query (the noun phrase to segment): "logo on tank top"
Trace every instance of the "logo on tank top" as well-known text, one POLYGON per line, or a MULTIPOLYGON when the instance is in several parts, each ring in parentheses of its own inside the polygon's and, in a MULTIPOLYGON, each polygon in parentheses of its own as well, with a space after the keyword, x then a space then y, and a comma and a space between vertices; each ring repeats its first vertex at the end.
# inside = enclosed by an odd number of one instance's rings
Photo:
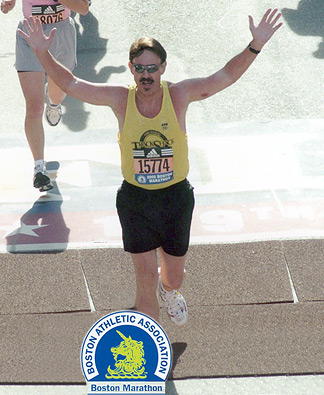
POLYGON ((158 131, 152 130, 147 130, 141 137, 139 141, 135 142, 132 142, 135 178, 139 184, 161 184, 170 181, 174 178, 174 172, 173 151, 172 146, 174 143, 174 139, 169 139, 158 131))

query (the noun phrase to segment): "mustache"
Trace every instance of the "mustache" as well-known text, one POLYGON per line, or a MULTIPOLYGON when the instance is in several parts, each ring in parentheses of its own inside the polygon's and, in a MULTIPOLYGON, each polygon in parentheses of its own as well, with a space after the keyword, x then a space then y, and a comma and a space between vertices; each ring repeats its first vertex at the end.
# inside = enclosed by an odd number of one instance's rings
POLYGON ((147 78, 143 77, 140 79, 140 82, 152 82, 153 84, 154 80, 151 78, 147 78))

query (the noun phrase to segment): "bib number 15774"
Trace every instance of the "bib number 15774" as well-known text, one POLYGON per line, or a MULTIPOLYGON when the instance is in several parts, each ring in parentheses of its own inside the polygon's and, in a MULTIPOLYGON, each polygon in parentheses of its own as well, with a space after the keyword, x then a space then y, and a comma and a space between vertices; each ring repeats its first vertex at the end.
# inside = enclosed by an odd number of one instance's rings
POLYGON ((146 174, 163 173, 167 172, 171 170, 171 165, 169 162, 169 158, 156 158, 152 159, 137 159, 137 167, 136 165, 139 174, 146 174))

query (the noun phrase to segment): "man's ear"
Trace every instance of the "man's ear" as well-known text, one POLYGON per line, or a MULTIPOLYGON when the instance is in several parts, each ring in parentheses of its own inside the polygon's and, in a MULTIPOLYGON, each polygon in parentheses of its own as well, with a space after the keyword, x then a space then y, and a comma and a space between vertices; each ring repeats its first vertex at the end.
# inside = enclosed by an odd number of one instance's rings
POLYGON ((165 71, 167 65, 167 61, 165 60, 162 65, 161 67, 162 71, 161 75, 163 75, 165 71))
POLYGON ((133 68, 131 63, 129 60, 128 65, 128 66, 132 74, 134 75, 133 68))

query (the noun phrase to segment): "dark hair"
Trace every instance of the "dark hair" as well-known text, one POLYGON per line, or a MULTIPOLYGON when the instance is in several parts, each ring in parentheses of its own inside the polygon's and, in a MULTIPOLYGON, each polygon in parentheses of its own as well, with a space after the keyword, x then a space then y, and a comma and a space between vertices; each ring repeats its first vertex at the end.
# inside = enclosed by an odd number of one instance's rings
POLYGON ((144 51, 145 50, 149 50, 156 54, 161 60, 161 64, 162 63, 166 60, 167 54, 165 50, 160 43, 156 40, 150 37, 143 37, 137 40, 131 45, 129 53, 129 58, 130 62, 132 62, 134 58, 135 58, 141 55, 144 51))

